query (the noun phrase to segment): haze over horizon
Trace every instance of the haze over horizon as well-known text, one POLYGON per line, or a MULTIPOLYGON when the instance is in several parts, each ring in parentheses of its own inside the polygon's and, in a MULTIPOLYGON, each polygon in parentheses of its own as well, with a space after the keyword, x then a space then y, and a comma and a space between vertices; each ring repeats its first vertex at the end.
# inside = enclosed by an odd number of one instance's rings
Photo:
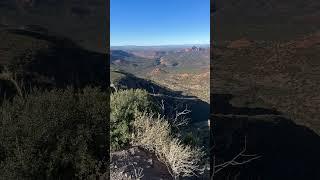
POLYGON ((129 45, 131 44, 127 45, 112 45, 109 47, 173 47, 171 46, 177 47, 181 46, 182 47, 197 46, 210 46, 210 43, 195 43, 191 44, 164 44, 156 45, 158 44, 152 45, 129 45))
POLYGON ((125 0, 111 0, 110 5, 110 46, 159 46, 182 45, 205 44, 210 44, 210 0, 179 0, 175 1, 165 0, 161 1, 139 0, 135 1, 125 0))

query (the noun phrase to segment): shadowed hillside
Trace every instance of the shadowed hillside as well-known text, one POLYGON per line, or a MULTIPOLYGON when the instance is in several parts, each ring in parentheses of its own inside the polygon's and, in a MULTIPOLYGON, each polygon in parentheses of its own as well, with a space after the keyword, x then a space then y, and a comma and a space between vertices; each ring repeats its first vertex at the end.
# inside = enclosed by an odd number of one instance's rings
MULTIPOLYGON (((190 118, 193 120, 189 123, 200 123, 207 124, 208 114, 202 112, 209 112, 209 104, 193 96, 187 96, 178 91, 174 91, 166 87, 159 85, 153 81, 140 78, 128 73, 121 71, 111 70, 111 83, 118 89, 144 89, 151 94, 154 94, 155 99, 159 104, 164 99, 164 106, 169 108, 170 107, 180 106, 183 105, 183 106, 179 108, 185 108, 184 105, 188 105, 188 106, 191 111, 190 118)), ((165 112, 164 114, 169 114, 169 112, 165 112)))
POLYGON ((223 157, 223 159, 232 159, 235 155, 243 146, 246 136, 248 152, 252 154, 258 154, 262 157, 257 160, 241 166, 237 166, 228 168, 220 174, 218 174, 217 179, 224 179, 227 177, 238 177, 238 179, 295 179, 316 179, 320 177, 317 164, 320 159, 318 155, 320 148, 320 136, 310 129, 304 126, 298 125, 293 121, 278 111, 264 108, 257 108, 239 107, 232 105, 231 101, 235 96, 228 94, 213 94, 214 101, 211 107, 214 108, 212 118, 216 127, 214 133, 215 146, 214 151, 217 157, 223 157))
POLYGON ((0 144, 0 179, 107 179, 109 175, 107 170, 108 166, 107 159, 109 153, 107 128, 108 116, 108 100, 109 96, 106 92, 107 82, 107 58, 105 54, 90 51, 83 48, 73 41, 62 36, 57 36, 37 27, 31 27, 34 29, 15 29, 6 27, 0 30, 0 120, 1 137, 0 144))
MULTIPOLYGON (((2 74, 8 71, 14 79, 24 87, 27 91, 29 87, 63 88, 69 86, 73 86, 77 88, 82 88, 89 85, 94 86, 106 87, 106 55, 82 49, 72 41, 68 39, 30 31, 22 30, 1 30, 0 35, 2 40, 0 44, 0 51, 2 55, 0 59, 0 69, 2 74)), ((6 92, 6 87, 2 88, 2 93, 6 92)), ((2 79, 2 81, 6 81, 6 79, 2 79)))
POLYGON ((318 107, 319 105, 319 94, 318 96, 320 74, 318 73, 320 68, 318 61, 319 42, 315 41, 318 37, 313 35, 313 41, 308 40, 309 36, 289 42, 256 42, 252 47, 240 48, 216 48, 216 58, 213 62, 212 75, 213 92, 219 92, 230 93, 239 96, 232 101, 241 106, 247 105, 256 106, 258 105, 264 107, 276 109, 284 113, 294 119, 296 123, 311 127, 315 132, 320 132, 318 107), (305 47, 295 47, 301 43, 306 44, 305 47))
POLYGON ((107 12, 106 14, 107 5, 106 1, 96 0, 87 1, 83 0, 13 0, 2 0, 0 3, 0 9, 1 13, 0 24, 13 28, 30 29, 42 29, 58 36, 66 36, 87 49, 104 53, 106 52, 106 26, 107 12))
POLYGON ((212 49, 211 79, 212 89, 211 93, 212 121, 214 125, 213 133, 215 148, 212 155, 219 157, 219 161, 223 162, 233 158, 245 144, 245 136, 249 153, 256 154, 262 157, 249 163, 227 168, 221 174, 217 174, 217 179, 273 179, 277 180, 288 179, 319 179, 320 175, 318 170, 320 134, 320 115, 318 110, 320 106, 319 96, 320 68, 318 61, 319 47, 319 1, 311 0, 304 1, 300 0, 291 1, 281 0, 264 0, 254 1, 244 0, 240 1, 227 0, 223 1, 215 1, 213 5, 211 15, 215 28, 213 34, 214 45, 212 49))

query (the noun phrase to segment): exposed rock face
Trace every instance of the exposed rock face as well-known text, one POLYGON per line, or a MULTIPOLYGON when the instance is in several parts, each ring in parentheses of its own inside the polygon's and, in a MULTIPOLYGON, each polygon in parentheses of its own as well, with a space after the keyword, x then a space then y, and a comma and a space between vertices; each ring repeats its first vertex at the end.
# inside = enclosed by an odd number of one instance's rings
POLYGON ((195 46, 194 45, 191 49, 194 51, 199 51, 199 48, 195 46))
POLYGON ((157 158, 152 154, 137 147, 134 147, 129 149, 111 153, 110 161, 110 168, 111 176, 110 176, 112 180, 128 180, 132 179, 151 180, 171 180, 172 178, 167 168, 164 164, 157 160, 157 158))
POLYGON ((163 57, 161 57, 160 60, 160 64, 163 65, 167 65, 167 63, 163 57))
POLYGON ((164 73, 168 73, 160 68, 156 68, 154 69, 150 72, 150 75, 155 76, 153 75, 158 75, 164 73))
POLYGON ((191 52, 191 51, 195 52, 206 51, 206 48, 203 48, 194 46, 191 48, 186 48, 182 50, 178 51, 179 52, 191 52))

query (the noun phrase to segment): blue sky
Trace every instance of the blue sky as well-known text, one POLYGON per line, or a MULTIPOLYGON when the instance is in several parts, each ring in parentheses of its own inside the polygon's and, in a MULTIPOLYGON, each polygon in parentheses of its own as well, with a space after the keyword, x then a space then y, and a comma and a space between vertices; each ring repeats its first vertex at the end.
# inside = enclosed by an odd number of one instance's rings
POLYGON ((141 46, 156 45, 169 45, 192 44, 209 44, 210 38, 210 0, 110 0, 110 32, 111 38, 110 40, 111 46, 128 45, 137 45, 141 46))

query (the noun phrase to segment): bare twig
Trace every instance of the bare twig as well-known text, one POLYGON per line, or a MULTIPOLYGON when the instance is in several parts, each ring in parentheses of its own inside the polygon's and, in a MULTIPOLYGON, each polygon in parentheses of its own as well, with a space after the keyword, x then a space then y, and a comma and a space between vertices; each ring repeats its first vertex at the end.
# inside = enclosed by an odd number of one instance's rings
POLYGON ((132 164, 134 171, 134 175, 136 180, 140 180, 144 175, 143 174, 143 168, 139 167, 137 170, 136 167, 133 165, 135 164, 130 163, 131 166, 132 164))
POLYGON ((261 156, 254 154, 246 154, 247 146, 247 140, 245 136, 245 141, 244 148, 235 156, 232 159, 221 164, 216 165, 215 162, 215 156, 213 157, 214 161, 212 174, 211 179, 213 179, 216 174, 220 171, 224 169, 229 166, 234 166, 246 164, 252 161, 260 158, 261 156), (240 160, 238 159, 243 158, 245 157, 249 158, 245 160, 240 160))
POLYGON ((180 112, 176 111, 176 114, 174 119, 173 120, 173 124, 177 127, 184 125, 187 125, 189 120, 190 120, 190 118, 186 118, 184 117, 192 111, 188 109, 187 104, 184 110, 180 112))
POLYGON ((162 98, 161 103, 161 108, 163 112, 165 109, 164 100, 162 98))
POLYGON ((111 82, 110 87, 114 89, 116 93, 118 91, 117 87, 112 83, 111 82))

